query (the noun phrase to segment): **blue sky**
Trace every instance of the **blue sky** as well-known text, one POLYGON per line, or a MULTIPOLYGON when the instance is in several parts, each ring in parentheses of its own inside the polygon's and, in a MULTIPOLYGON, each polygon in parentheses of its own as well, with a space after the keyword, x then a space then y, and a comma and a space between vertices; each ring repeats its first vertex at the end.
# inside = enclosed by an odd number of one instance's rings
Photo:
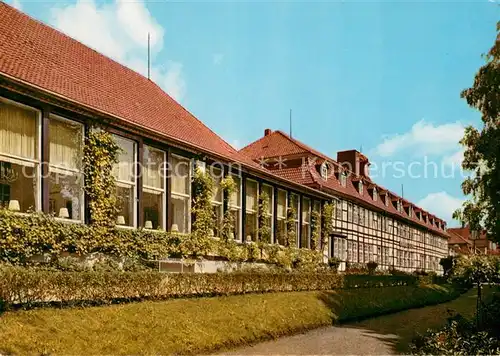
MULTIPOLYGON (((484 63, 481 57, 494 43, 496 22, 500 19, 500 8, 496 0, 452 1, 341 1, 317 3, 281 2, 147 2, 118 0, 100 1, 63 1, 9 0, 22 10, 142 73, 146 72, 146 40, 148 30, 152 35, 153 61, 153 79, 188 109, 231 144, 241 147, 261 136, 265 128, 288 130, 289 108, 293 109, 293 133, 296 138, 335 158, 338 150, 363 148, 363 152, 378 166, 376 181, 399 194, 403 183, 405 197, 451 222, 451 213, 463 199, 460 188, 461 175, 450 178, 431 172, 427 178, 402 177, 392 168, 383 175, 379 168, 386 162, 402 162, 407 169, 412 162, 434 162, 445 169, 459 165, 461 153, 457 140, 461 137, 464 125, 480 125, 480 116, 460 98, 460 91, 472 84, 475 72, 484 63)), ((412 172, 418 177, 425 172, 414 163, 412 172)))

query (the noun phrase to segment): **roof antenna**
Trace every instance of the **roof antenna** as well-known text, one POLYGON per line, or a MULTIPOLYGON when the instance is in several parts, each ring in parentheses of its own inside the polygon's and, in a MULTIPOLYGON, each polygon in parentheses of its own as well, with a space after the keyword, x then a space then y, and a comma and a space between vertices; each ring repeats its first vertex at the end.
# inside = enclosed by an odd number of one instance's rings
POLYGON ((292 109, 290 109, 289 118, 290 134, 290 138, 292 138, 292 109))
POLYGON ((148 80, 150 80, 150 32, 148 32, 148 62, 147 66, 148 72, 148 80))

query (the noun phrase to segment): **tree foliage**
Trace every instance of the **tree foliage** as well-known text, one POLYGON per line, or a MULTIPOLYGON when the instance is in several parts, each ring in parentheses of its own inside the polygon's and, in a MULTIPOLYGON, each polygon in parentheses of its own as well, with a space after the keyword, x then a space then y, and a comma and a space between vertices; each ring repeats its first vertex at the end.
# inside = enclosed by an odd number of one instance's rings
POLYGON ((470 106, 480 111, 482 118, 483 126, 480 130, 471 126, 466 128, 464 137, 460 142, 465 149, 462 167, 473 173, 471 177, 466 178, 462 184, 464 194, 469 195, 470 199, 464 203, 463 207, 454 213, 454 217, 470 225, 472 230, 479 231, 485 229, 489 238, 500 243, 500 22, 497 26, 498 34, 494 45, 485 56, 486 64, 481 67, 477 73, 472 87, 463 91, 461 95, 470 106))

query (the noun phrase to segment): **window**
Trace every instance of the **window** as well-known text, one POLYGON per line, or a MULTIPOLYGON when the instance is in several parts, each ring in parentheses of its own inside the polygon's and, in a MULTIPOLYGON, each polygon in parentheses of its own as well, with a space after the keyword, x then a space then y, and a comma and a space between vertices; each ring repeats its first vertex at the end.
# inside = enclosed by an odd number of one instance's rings
POLYGON ((378 200, 378 193, 376 188, 374 188, 373 191, 373 200, 376 201, 378 200))
MULTIPOLYGON (((321 203, 318 201, 314 201, 313 207, 313 211, 317 213, 317 215, 319 218, 316 222, 316 229, 318 229, 319 235, 320 237, 321 235, 321 203)), ((333 215, 331 218, 334 219, 333 215)), ((320 244, 319 240, 318 243, 319 244, 320 244)), ((320 246, 321 248, 324 246, 320 246)), ((312 235, 312 232, 311 233, 312 235)))
POLYGON ((373 214, 373 227, 374 229, 378 229, 378 214, 374 213, 373 214))
POLYGON ((191 196, 191 160, 176 155, 172 155, 170 165, 171 191, 171 214, 172 226, 169 228, 173 231, 183 233, 189 233, 190 231, 191 216, 190 212, 191 196))
POLYGON ((266 241, 273 242, 274 212, 273 214, 274 208, 274 200, 273 187, 265 184, 262 184, 262 194, 261 199, 267 196, 268 202, 268 208, 265 213, 265 217, 264 222, 269 228, 269 236, 260 236, 266 241))
POLYGON ((322 162, 320 169, 321 173, 321 177, 325 180, 329 179, 328 178, 328 166, 326 162, 324 162, 323 164, 322 162))
POLYGON ((359 194, 362 195, 363 195, 364 191, 364 186, 362 181, 359 181, 359 194))
POLYGON ((277 213, 277 224, 278 222, 277 231, 277 240, 280 245, 285 245, 286 229, 286 220, 287 198, 287 192, 282 189, 278 190, 277 213))
POLYGON ((236 189, 232 194, 229 200, 229 211, 233 214, 234 222, 234 229, 233 233, 234 235, 234 239, 241 241, 241 198, 242 200, 241 193, 241 188, 242 182, 240 177, 232 175, 232 177, 235 183, 236 189))
POLYGON ((311 218, 311 210, 310 212, 311 206, 310 199, 306 198, 303 198, 302 203, 302 227, 300 243, 301 248, 310 248, 311 228, 310 224, 311 218))
POLYGON ((350 203, 348 203, 347 217, 347 221, 349 222, 353 222, 353 205, 350 203))
POLYGON ((148 146, 144 146, 143 159, 143 201, 144 227, 148 229, 165 229, 165 208, 166 204, 164 164, 166 160, 166 153, 148 146))
POLYGON ((77 221, 83 221, 84 210, 83 199, 84 201, 83 187, 82 164, 83 140, 83 125, 64 119, 52 116, 49 125, 49 143, 50 149, 49 170, 50 174, 49 179, 49 205, 50 213, 57 217, 69 219, 77 221))
POLYGON ((359 222, 358 206, 357 205, 353 205, 353 214, 352 212, 353 218, 352 217, 353 223, 358 224, 359 222))
POLYGON ((136 223, 135 219, 136 215, 136 180, 135 173, 136 151, 136 146, 135 142, 119 136, 113 136, 117 144, 121 149, 119 156, 118 162, 115 166, 113 173, 116 179, 117 191, 117 208, 118 212, 117 225, 135 227, 136 223))
POLYGON ((211 167, 211 175, 214 181, 214 190, 212 199, 211 203, 212 205, 213 215, 215 220, 214 229, 214 237, 221 237, 221 229, 223 221, 223 191, 221 187, 221 183, 223 178, 223 173, 222 169, 211 167))
POLYGON ((342 220, 343 216, 342 202, 340 201, 336 201, 338 202, 334 202, 335 206, 336 216, 337 220, 342 220))
POLYGON ((0 98, 0 184, 2 184, 2 199, 10 199, 3 204, 9 205, 12 210, 23 212, 31 210, 40 210, 41 199, 40 190, 40 139, 40 113, 35 110, 0 98))
POLYGON ((295 212, 294 222, 296 234, 295 238, 296 240, 295 241, 291 241, 291 246, 296 246, 298 245, 300 232, 299 227, 299 212, 300 210, 299 197, 297 194, 291 193, 290 196, 290 208, 292 208, 295 212))
POLYGON ((342 172, 340 175, 340 182, 342 186, 342 187, 346 187, 347 175, 345 172, 342 172))
POLYGON ((252 241, 257 242, 258 238, 258 183, 254 181, 247 179, 246 182, 246 202, 245 227, 246 241, 252 241))

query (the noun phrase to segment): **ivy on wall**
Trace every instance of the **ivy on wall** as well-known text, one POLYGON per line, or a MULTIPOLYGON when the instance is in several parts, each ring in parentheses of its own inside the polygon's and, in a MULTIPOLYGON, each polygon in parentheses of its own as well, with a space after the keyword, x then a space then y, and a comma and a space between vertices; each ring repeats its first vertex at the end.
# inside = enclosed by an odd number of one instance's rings
POLYGON ((223 190, 224 198, 224 213, 221 234, 222 239, 227 242, 234 240, 234 232, 235 220, 233 215, 229 208, 229 202, 233 193, 235 192, 237 188, 234 180, 230 175, 221 180, 221 189, 223 190))
POLYGON ((272 243, 271 238, 272 234, 271 227, 272 229, 271 217, 267 215, 269 211, 270 197, 266 192, 262 192, 259 196, 258 211, 258 223, 259 229, 258 233, 259 237, 259 242, 266 243, 272 243))
POLYGON ((323 247, 320 244, 321 219, 321 215, 320 211, 314 210, 313 210, 311 214, 311 249, 314 250, 318 250, 318 247, 323 247))
POLYGON ((297 241, 297 228, 296 224, 297 216, 297 212, 295 208, 296 205, 295 196, 291 196, 288 208, 287 209, 286 227, 287 229, 285 239, 285 247, 291 247, 296 245, 297 241))
POLYGON ((113 174, 113 168, 118 162, 118 157, 121 150, 113 138, 112 134, 105 131, 92 128, 89 131, 83 150, 83 159, 85 183, 84 188, 88 198, 90 214, 90 222, 93 227, 104 233, 115 226, 117 210, 116 182, 113 174))
POLYGON ((323 252, 328 244, 328 240, 330 236, 334 230, 334 224, 335 202, 325 202, 322 207, 321 220, 321 243, 320 248, 323 252))
POLYGON ((211 245, 213 233, 215 226, 215 216, 213 211, 211 202, 214 192, 214 179, 207 173, 202 170, 198 167, 195 172, 192 183, 193 191, 193 196, 191 212, 193 218, 192 233, 189 241, 191 245, 189 250, 193 251, 193 256, 204 255, 208 254, 211 249, 211 245))

